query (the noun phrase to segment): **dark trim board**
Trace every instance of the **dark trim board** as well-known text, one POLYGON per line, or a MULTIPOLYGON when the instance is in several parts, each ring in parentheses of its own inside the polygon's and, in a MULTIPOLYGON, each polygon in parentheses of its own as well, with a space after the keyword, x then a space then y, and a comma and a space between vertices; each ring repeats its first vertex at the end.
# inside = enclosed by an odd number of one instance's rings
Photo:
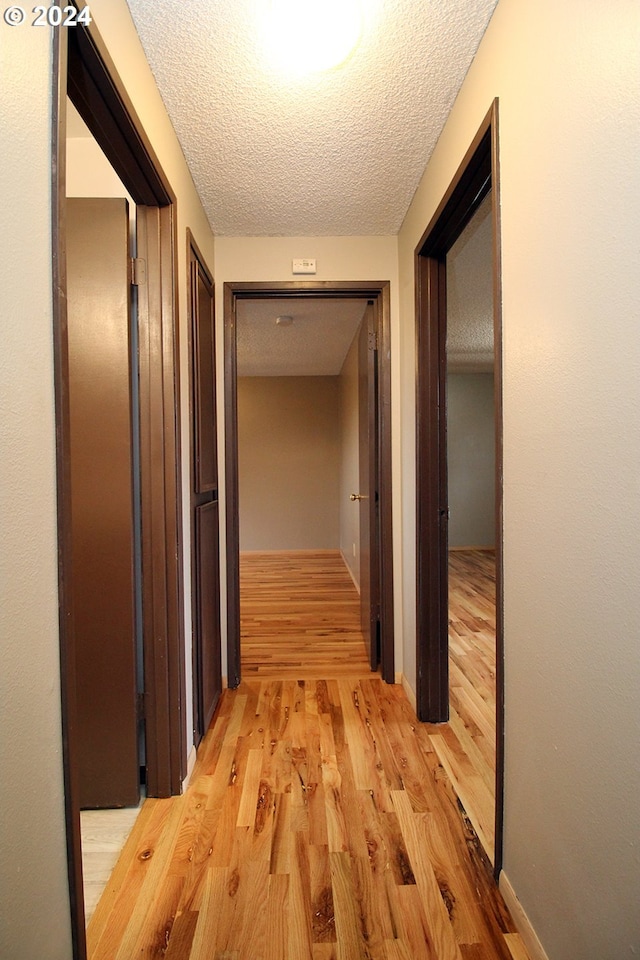
POLYGON ((183 713, 184 666, 182 540, 181 520, 178 349, 176 292, 176 242, 175 199, 94 23, 88 28, 79 25, 72 31, 53 30, 52 224, 53 324, 58 506, 59 615, 66 824, 74 960, 86 959, 79 809, 76 763, 77 722, 75 702, 74 635, 70 601, 73 571, 70 532, 69 436, 65 218, 66 96, 67 92, 138 207, 150 251, 146 292, 140 298, 141 491, 144 535, 142 545, 144 629, 146 756, 147 791, 149 796, 168 796, 179 793, 186 770, 186 730, 183 713))
POLYGON ((224 349, 226 470, 225 477, 225 502, 227 585, 227 627, 228 683, 231 688, 240 684, 240 608, 237 401, 237 362, 236 307, 239 299, 327 298, 334 299, 353 297, 373 300, 377 305, 378 331, 378 406, 380 537, 380 632, 381 670, 384 681, 395 683, 394 660, 394 623, 391 471, 391 370, 390 347, 390 286, 388 281, 315 281, 309 282, 289 281, 285 282, 225 282, 224 287, 224 349))
POLYGON ((448 641, 448 506, 446 439, 446 255, 491 189, 492 193, 493 253, 495 445, 496 495, 495 509, 496 553, 496 821, 494 863, 496 877, 501 869, 502 855, 504 755, 504 669, 502 511, 502 344, 498 142, 498 103, 494 101, 415 251, 417 365, 416 426, 417 648, 417 708, 420 721, 445 722, 449 716, 448 641))

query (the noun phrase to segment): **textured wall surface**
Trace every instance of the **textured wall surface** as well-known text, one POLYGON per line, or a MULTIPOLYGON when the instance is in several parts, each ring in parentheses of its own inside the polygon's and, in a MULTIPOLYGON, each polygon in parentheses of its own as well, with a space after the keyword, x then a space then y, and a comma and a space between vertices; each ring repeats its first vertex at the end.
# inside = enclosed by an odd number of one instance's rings
POLYGON ((361 235, 396 233, 497 0, 387 0, 362 3, 366 21, 361 43, 347 62, 335 70, 294 78, 271 70, 265 62, 258 14, 262 4, 248 0, 206 0, 197 4, 174 0, 129 0, 135 23, 216 235, 361 235))
POLYGON ((0 672, 0 811, 1 850, 0 863, 0 956, 9 960, 70 960, 71 942, 64 819, 58 628, 55 445, 51 319, 50 146, 51 49, 48 29, 10 28, 0 22, 1 70, 0 126, 3 132, 0 168, 0 196, 6 241, 0 261, 2 284, 0 335, 0 377, 2 404, 0 470, 0 646, 2 661, 0 672))
MULTIPOLYGON (((640 913, 638 909, 640 767, 637 762, 640 739, 640 609, 637 602, 640 561, 640 374, 639 299, 640 195, 637 188, 640 147, 640 8, 636 0, 618 0, 606 6, 592 0, 501 0, 408 213, 399 238, 404 347, 402 365, 408 375, 414 364, 414 250, 495 97, 499 97, 501 246, 504 355, 504 517, 506 706, 505 871, 551 960, 620 960, 640 954, 640 913)), ((414 384, 410 374, 403 382, 403 434, 413 434, 414 384)), ((411 581, 405 564, 406 636, 410 637, 411 581)), ((413 523, 412 498, 406 497, 405 530, 413 523)))

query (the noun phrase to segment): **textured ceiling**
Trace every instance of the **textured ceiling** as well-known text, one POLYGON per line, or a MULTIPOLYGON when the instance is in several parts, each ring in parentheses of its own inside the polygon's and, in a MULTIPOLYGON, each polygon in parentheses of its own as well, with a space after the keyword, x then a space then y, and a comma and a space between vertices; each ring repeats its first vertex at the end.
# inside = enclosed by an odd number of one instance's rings
POLYGON ((365 26, 358 48, 340 68, 295 79, 275 72, 266 62, 257 25, 267 0, 128 0, 132 16, 214 232, 218 235, 371 235, 396 233, 498 0, 363 0, 365 26))
POLYGON ((288 299, 279 300, 239 300, 237 306, 238 376, 334 376, 340 373, 344 360, 363 316, 367 300, 358 299, 288 299), (288 326, 278 326, 275 319, 281 315, 293 317, 293 323, 288 326))
POLYGON ((491 197, 490 192, 474 216, 447 255, 447 360, 449 372, 490 372, 494 364, 493 339, 493 271, 491 197))

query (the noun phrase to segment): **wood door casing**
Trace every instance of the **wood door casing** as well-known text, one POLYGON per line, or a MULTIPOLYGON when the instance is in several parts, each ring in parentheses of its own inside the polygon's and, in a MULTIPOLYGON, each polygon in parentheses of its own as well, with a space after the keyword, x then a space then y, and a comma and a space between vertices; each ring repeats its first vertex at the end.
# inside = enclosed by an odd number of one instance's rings
POLYGON ((182 573, 181 454, 179 415, 180 369, 177 329, 176 197, 125 90, 94 21, 88 26, 79 25, 72 31, 52 31, 51 118, 52 251, 51 268, 53 312, 52 337, 55 396, 59 617, 62 746, 73 960, 86 959, 79 805, 78 724, 76 698, 76 672, 71 587, 72 553, 68 373, 66 244, 66 135, 67 93, 136 204, 139 232, 141 208, 152 254, 147 261, 147 284, 139 289, 138 303, 140 396, 146 399, 140 410, 143 537, 143 577, 146 762, 147 796, 164 797, 179 793, 187 770, 187 731, 184 719, 184 590, 182 573))
POLYGON ((215 357, 213 295, 213 288, 197 260, 191 260, 191 282, 198 313, 192 331, 193 367, 194 464, 194 493, 217 492, 218 483, 217 466, 217 456, 215 372, 215 357))
POLYGON ((264 281, 260 282, 225 282, 224 287, 225 450, 226 607, 227 611, 227 655, 229 687, 236 687, 240 682, 240 605, 237 388, 237 325, 236 306, 238 299, 337 298, 351 297, 373 299, 375 307, 379 348, 377 405, 379 450, 378 526, 380 533, 379 553, 380 573, 380 653, 382 676, 387 683, 395 683, 393 540, 391 445, 391 359, 390 281, 264 281))
POLYGON ((219 582, 219 505, 217 500, 210 500, 195 507, 196 602, 197 608, 198 714, 199 721, 197 731, 200 739, 206 733, 222 690, 221 669, 220 595, 219 582))
POLYGON ((125 199, 73 199, 67 201, 67 271, 72 553, 72 611, 75 634, 79 752, 80 805, 84 807, 136 806, 139 799, 139 781, 133 555, 133 489, 130 354, 129 216, 125 199))
POLYGON ((361 627, 368 650, 371 669, 376 670, 379 663, 379 630, 380 608, 378 510, 378 448, 377 425, 377 358, 375 317, 373 303, 368 302, 358 336, 358 421, 359 469, 360 584, 361 627))
POLYGON ((432 723, 447 720, 449 705, 448 666, 448 562, 446 528, 447 486, 446 413, 446 255, 491 189, 492 193, 495 462, 496 586, 496 736, 494 873, 498 878, 502 863, 502 838, 504 763, 504 667, 502 515, 502 330, 501 320, 498 133, 498 100, 492 105, 415 250, 417 349, 416 497, 416 618, 417 710, 419 719, 432 723))
POLYGON ((219 538, 219 506, 218 499, 214 292, 212 279, 192 238, 189 233, 190 307, 191 450, 192 454, 191 482, 192 544, 192 593, 194 696, 194 737, 197 744, 206 733, 222 689, 221 656, 219 538))

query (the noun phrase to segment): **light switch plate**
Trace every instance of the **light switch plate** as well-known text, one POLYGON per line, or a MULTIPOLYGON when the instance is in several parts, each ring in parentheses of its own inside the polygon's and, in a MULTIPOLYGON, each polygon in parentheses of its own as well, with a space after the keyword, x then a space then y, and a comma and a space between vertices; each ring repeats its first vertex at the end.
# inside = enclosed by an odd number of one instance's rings
POLYGON ((305 258, 303 259, 293 259, 292 264, 292 274, 316 274, 316 259, 305 258))

